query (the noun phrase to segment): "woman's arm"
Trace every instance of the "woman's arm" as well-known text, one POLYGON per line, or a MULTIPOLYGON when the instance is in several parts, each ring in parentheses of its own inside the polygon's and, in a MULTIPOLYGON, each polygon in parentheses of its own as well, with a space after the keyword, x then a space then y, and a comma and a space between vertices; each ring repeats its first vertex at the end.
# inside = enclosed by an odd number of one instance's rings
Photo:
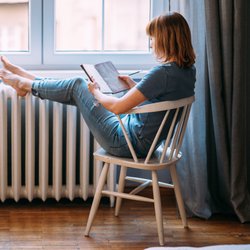
POLYGON ((146 98, 138 89, 134 87, 129 90, 125 95, 120 98, 115 97, 104 94, 99 90, 97 83, 89 83, 88 86, 89 90, 100 104, 101 104, 108 110, 116 114, 121 114, 126 112, 132 108, 138 105, 146 100, 146 98))

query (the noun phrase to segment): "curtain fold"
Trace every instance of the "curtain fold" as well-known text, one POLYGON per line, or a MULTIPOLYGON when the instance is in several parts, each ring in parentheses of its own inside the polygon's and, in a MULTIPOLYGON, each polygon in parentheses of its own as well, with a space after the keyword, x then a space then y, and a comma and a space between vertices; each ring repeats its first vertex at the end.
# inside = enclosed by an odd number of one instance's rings
POLYGON ((185 157, 178 166, 185 203, 190 213, 207 219, 214 212, 235 213, 242 222, 250 221, 250 124, 250 111, 248 99, 250 95, 250 69, 249 65, 250 35, 249 28, 250 24, 250 1, 240 0, 171 0, 171 11, 178 11, 184 15, 189 23, 197 56, 196 66, 197 70, 196 95, 196 102, 193 106, 190 120, 182 149, 185 157))
POLYGON ((181 13, 187 20, 191 29, 192 39, 197 58, 195 64, 197 72, 195 88, 195 101, 192 107, 189 120, 182 147, 183 156, 182 160, 178 163, 177 169, 180 180, 180 183, 185 204, 189 215, 195 215, 203 218, 207 218, 211 216, 211 199, 208 187, 207 162, 206 131, 206 108, 205 104, 207 88, 208 88, 207 81, 206 53, 205 34, 206 33, 205 28, 204 5, 203 1, 197 0, 172 0, 170 3, 171 11, 176 11, 181 13))
POLYGON ((249 146, 246 141, 250 128, 246 126, 247 112, 247 97, 250 93, 247 93, 246 83, 250 79, 245 78, 247 70, 247 60, 246 53, 249 48, 246 43, 247 37, 246 23, 250 22, 247 12, 249 9, 249 1, 239 0, 211 0, 205 2, 206 32, 206 43, 208 67, 208 78, 210 89, 209 96, 212 104, 207 107, 211 107, 210 125, 214 135, 215 145, 210 145, 208 157, 212 156, 211 165, 212 171, 208 171, 208 174, 210 194, 212 194, 215 211, 223 212, 233 210, 242 222, 250 221, 250 195, 248 187, 250 180, 246 178, 250 167, 247 158, 247 150, 249 146))

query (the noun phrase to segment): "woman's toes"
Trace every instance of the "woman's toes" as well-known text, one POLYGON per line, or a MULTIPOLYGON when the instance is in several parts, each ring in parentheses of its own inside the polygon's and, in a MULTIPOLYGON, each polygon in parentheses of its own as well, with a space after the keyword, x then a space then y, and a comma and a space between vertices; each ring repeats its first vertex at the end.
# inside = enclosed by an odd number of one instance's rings
POLYGON ((7 64, 11 64, 9 60, 8 60, 6 56, 1 56, 1 59, 2 63, 7 64))
POLYGON ((16 66, 10 62, 6 56, 1 56, 1 61, 3 65, 4 69, 5 69, 13 73, 17 72, 16 71, 16 66))

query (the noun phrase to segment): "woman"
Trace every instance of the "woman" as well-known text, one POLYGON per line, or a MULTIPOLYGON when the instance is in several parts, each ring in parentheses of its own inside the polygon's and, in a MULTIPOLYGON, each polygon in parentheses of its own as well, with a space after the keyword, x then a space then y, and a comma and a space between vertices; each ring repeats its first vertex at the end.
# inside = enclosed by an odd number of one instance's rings
MULTIPOLYGON (((1 58, 4 68, 0 70, 0 78, 7 84, 13 87, 19 95, 24 96, 29 93, 41 98, 68 104, 75 105, 79 108, 84 119, 95 138, 102 147, 110 153, 114 155, 127 157, 131 155, 117 118, 115 114, 121 114, 146 101, 151 103, 168 100, 176 100, 194 95, 195 73, 195 54, 192 47, 190 29, 184 17, 178 13, 172 13, 159 16, 150 21, 146 28, 147 34, 150 38, 153 51, 160 64, 150 70, 141 81, 137 85, 129 76, 120 76, 129 86, 131 89, 120 98, 103 94, 99 89, 98 85, 95 81, 86 83, 84 79, 79 77, 61 80, 41 79, 19 67, 12 64, 3 55, 1 58), (94 105, 96 99, 100 105, 94 105)), ((152 114, 128 115, 123 117, 124 124, 138 157, 145 156, 150 146, 159 124, 162 118, 162 114, 150 113, 152 114)), ((169 129, 167 124, 165 129, 169 129)))

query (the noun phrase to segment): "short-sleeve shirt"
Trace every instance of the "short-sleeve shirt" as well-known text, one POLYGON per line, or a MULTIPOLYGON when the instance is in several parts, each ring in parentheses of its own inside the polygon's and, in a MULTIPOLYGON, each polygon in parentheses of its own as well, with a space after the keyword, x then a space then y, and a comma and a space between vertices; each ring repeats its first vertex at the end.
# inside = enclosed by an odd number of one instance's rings
MULTIPOLYGON (((194 91, 196 78, 196 70, 194 66, 186 68, 182 68, 172 61, 171 63, 162 64, 151 69, 137 85, 135 86, 148 100, 142 104, 171 100, 177 100, 183 98, 189 97, 194 95, 194 91)), ((162 111, 158 113, 130 114, 124 119, 125 125, 131 138, 134 147, 139 156, 145 156, 154 138, 164 114, 162 111)), ((166 124, 164 130, 166 133, 170 124, 166 124)), ((162 138, 160 138, 159 143, 160 143, 162 138)))

